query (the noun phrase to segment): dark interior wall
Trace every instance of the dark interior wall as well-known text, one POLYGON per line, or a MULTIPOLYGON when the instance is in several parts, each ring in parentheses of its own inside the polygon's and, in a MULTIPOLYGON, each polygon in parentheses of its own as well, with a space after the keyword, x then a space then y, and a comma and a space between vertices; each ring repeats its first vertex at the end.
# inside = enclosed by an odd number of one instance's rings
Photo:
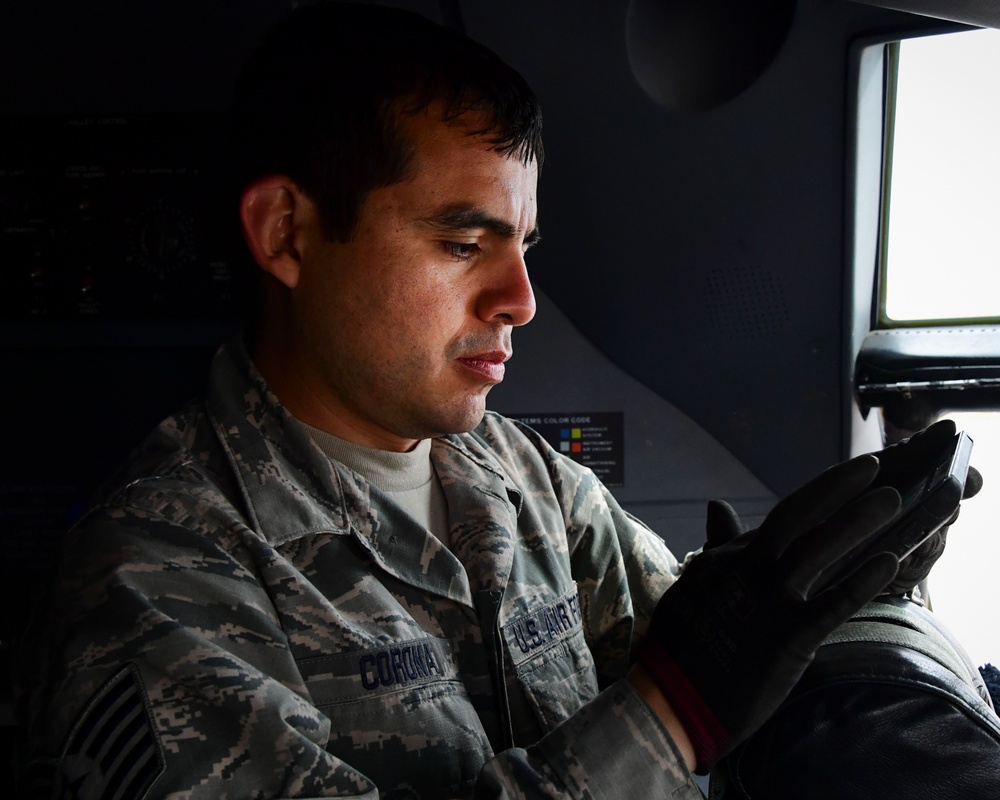
MULTIPOLYGON (((49 307, 33 314, 21 274, 41 264, 50 274, 68 272, 68 262, 93 265, 98 295, 107 293, 100 274, 114 258, 131 258, 138 247, 134 223, 143 203, 152 203, 159 188, 138 181, 62 179, 71 163, 78 172, 110 162, 123 168, 184 164, 190 140, 216 138, 236 71, 254 41, 289 5, 275 0, 220 1, 164 0, 136 3, 119 0, 37 0, 2 4, 0 15, 0 219, 4 226, 3 283, 0 348, 11 389, 3 393, 5 418, 26 420, 15 434, 17 458, 1 467, 5 485, 42 482, 58 474, 89 486, 107 465, 122 457, 134 439, 201 384, 206 363, 235 308, 193 307, 188 297, 176 315, 166 307, 152 309, 141 288, 112 307, 108 302, 92 313, 49 307), (30 141, 36 160, 50 162, 52 174, 27 180, 32 199, 24 200, 18 181, 2 170, 17 167, 24 144, 11 133, 23 118, 42 120, 37 141, 30 141), (42 220, 36 240, 58 239, 55 253, 41 241, 42 256, 19 250, 15 230, 34 216, 42 220), (59 134, 69 117, 86 122, 74 127, 73 148, 59 134), (154 145, 143 141, 149 128, 167 131, 154 145), (126 184, 136 195, 110 199, 111 191, 126 184), (143 115, 157 115, 138 133, 131 122, 143 115), (130 122, 119 130, 115 120, 130 122)), ((116 265, 113 279, 127 279, 127 265, 116 265)), ((188 178, 183 190, 198 191, 198 178, 188 178)), ((131 261, 136 272, 148 266, 131 261)))
POLYGON ((253 42, 289 5, 288 0, 240 0, 239 4, 220 0, 148 0, 138 3, 121 0, 17 0, 5 3, 0 10, 0 65, 3 77, 0 87, 3 114, 44 113, 114 114, 168 112, 216 112, 224 109, 238 65, 253 42))

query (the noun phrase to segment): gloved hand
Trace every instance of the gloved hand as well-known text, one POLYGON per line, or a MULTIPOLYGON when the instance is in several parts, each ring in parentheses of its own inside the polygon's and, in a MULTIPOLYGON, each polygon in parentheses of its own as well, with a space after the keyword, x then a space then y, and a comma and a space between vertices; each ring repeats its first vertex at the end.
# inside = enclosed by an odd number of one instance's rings
POLYGON ((879 593, 893 579, 899 562, 887 552, 874 557, 812 597, 810 587, 817 578, 887 521, 899 509, 899 493, 889 487, 865 492, 879 470, 878 459, 868 454, 832 468, 778 504, 759 528, 741 536, 737 515, 724 503, 709 504, 706 546, 659 601, 637 658, 666 697, 694 745, 698 772, 707 772, 717 759, 764 723, 792 689, 827 635, 879 593))
MULTIPOLYGON (((954 437, 956 430, 954 422, 950 420, 941 420, 908 438, 875 453, 881 463, 879 473, 873 482, 873 487, 889 485, 901 486, 917 478, 922 470, 926 468, 927 460, 944 447, 954 437)), ((900 595, 912 592, 913 588, 928 576, 933 566, 944 551, 949 527, 958 517, 957 511, 951 520, 912 553, 901 561, 897 575, 886 589, 887 593, 900 595)), ((973 497, 979 492, 983 484, 982 476, 975 468, 970 466, 963 494, 963 500, 973 497)))

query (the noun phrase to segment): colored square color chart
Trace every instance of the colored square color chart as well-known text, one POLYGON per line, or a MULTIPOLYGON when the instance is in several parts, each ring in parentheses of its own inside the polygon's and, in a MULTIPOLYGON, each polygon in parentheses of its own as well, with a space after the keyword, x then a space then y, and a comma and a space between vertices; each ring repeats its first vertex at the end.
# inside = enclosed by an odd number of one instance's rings
POLYGON ((575 461, 591 468, 606 486, 624 486, 624 414, 620 412, 580 412, 574 413, 556 412, 533 414, 509 414, 508 416, 532 427, 555 449, 575 461))

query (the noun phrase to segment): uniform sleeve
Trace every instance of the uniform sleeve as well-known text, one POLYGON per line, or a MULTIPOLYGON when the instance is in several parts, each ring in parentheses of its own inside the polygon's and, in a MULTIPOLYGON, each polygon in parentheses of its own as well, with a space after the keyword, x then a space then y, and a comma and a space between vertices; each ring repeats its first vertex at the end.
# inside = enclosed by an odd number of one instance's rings
POLYGON ((679 800, 705 800, 673 742, 651 710, 624 679, 617 682, 532 747, 505 751, 486 765, 477 785, 476 800, 554 800, 561 797, 579 800, 616 800, 620 798, 675 798, 679 800))
POLYGON ((42 642, 21 655, 21 683, 30 689, 19 699, 21 723, 27 725, 21 787, 24 797, 163 798, 248 798, 379 797, 373 782, 324 750, 331 722, 310 703, 271 603, 248 557, 242 560, 198 533, 151 518, 97 522, 71 534, 42 642))

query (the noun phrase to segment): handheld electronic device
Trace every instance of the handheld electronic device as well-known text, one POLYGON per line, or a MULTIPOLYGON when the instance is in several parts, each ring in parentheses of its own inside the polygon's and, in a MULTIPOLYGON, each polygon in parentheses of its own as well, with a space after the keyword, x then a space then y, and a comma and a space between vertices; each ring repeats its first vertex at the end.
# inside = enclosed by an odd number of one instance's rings
POLYGON ((960 430, 932 463, 911 484, 895 486, 901 497, 901 505, 896 515, 867 541, 845 557, 830 576, 821 576, 812 592, 820 591, 835 579, 847 573, 869 558, 883 552, 890 552, 901 560, 911 553, 951 520, 958 509, 963 495, 974 440, 965 432, 960 430))

